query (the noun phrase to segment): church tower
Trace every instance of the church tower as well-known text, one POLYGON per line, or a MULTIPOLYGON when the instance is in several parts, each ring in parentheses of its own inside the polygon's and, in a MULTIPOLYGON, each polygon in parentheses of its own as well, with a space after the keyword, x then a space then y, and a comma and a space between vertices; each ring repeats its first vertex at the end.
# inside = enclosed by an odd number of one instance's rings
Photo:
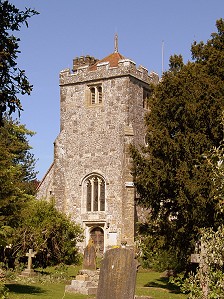
POLYGON ((118 45, 116 36, 114 52, 100 61, 90 56, 81 56, 73 60, 73 70, 66 69, 60 72, 60 132, 54 143, 54 162, 40 184, 37 197, 49 199, 53 196, 58 209, 71 216, 71 219, 83 227, 85 239, 81 245, 83 249, 88 243, 89 238, 93 239, 98 251, 102 253, 109 247, 125 243, 129 246, 134 246, 135 202, 135 190, 131 173, 131 161, 129 151, 130 144, 140 145, 144 143, 144 116, 147 110, 146 100, 149 94, 149 84, 158 82, 158 76, 154 73, 148 74, 147 70, 141 66, 137 69, 134 62, 126 58, 118 52, 118 45))

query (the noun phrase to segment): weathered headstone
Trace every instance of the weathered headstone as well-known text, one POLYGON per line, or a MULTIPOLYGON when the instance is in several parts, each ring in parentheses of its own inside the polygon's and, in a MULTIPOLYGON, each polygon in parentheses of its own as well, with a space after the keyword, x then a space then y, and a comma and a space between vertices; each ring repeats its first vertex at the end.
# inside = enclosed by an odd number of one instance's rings
POLYGON ((87 246, 84 251, 83 265, 83 269, 94 270, 96 270, 96 251, 94 243, 92 239, 90 238, 89 242, 87 246))
MULTIPOLYGON (((208 298, 208 293, 209 289, 208 285, 209 285, 207 269, 207 265, 205 261, 206 255, 206 249, 203 243, 201 244, 200 253, 197 253, 191 254, 191 262, 199 264, 199 270, 201 274, 201 278, 202 276, 200 283, 202 290, 204 298, 204 299, 208 298)), ((198 248, 197 252, 199 250, 198 248)))
POLYGON ((103 260, 101 265, 99 281, 96 299, 133 299, 134 297, 136 280, 137 266, 137 261, 135 260, 134 251, 130 249, 124 248, 113 248, 106 252, 103 260))
POLYGON ((32 268, 32 258, 34 258, 36 254, 37 253, 32 251, 34 250, 30 249, 29 250, 28 254, 27 252, 26 255, 28 258, 28 265, 27 269, 31 270, 32 268))
POLYGON ((32 258, 34 258, 36 254, 36 252, 33 252, 33 249, 29 249, 29 251, 30 252, 26 253, 26 255, 28 258, 28 265, 26 269, 21 273, 21 276, 32 276, 36 275, 36 274, 32 268, 32 258))
POLYGON ((79 271, 76 277, 76 279, 71 281, 71 285, 67 285, 65 288, 66 292, 71 292, 84 294, 89 295, 95 295, 97 291, 97 287, 99 278, 99 270, 96 270, 96 252, 93 240, 91 239, 90 239, 88 244, 84 251, 83 264, 83 269, 79 271))

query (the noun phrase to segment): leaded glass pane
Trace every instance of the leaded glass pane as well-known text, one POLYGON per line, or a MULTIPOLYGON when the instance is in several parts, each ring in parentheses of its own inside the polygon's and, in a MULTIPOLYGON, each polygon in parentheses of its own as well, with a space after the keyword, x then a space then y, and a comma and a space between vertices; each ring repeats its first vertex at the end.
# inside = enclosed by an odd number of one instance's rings
POLYGON ((92 210, 97 211, 98 211, 98 182, 97 178, 95 178, 94 183, 94 189, 93 193, 94 191, 94 195, 93 202, 94 200, 93 206, 94 204, 94 209, 92 210))
POLYGON ((87 211, 91 211, 91 184, 89 180, 87 183, 87 211))
POLYGON ((102 180, 100 188, 100 211, 105 211, 105 184, 102 180))

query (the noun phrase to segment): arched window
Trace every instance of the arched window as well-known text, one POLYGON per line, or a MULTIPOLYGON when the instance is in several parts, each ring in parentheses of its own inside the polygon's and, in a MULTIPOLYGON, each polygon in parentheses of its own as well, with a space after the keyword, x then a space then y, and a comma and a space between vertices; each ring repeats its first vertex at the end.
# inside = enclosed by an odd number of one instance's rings
POLYGON ((86 210, 90 212, 93 211, 105 211, 105 182, 103 178, 99 176, 94 174, 94 175, 89 176, 85 181, 84 187, 86 188, 86 192, 83 193, 86 194, 86 210))

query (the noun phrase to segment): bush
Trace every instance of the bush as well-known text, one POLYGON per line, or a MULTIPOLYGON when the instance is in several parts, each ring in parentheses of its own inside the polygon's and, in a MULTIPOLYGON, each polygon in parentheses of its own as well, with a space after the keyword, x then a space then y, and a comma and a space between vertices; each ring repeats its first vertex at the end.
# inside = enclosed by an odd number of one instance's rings
POLYGON ((0 284, 0 299, 4 299, 8 298, 8 290, 4 284, 0 284))
POLYGON ((82 240, 82 231, 80 226, 71 221, 67 216, 57 210, 52 203, 45 201, 41 201, 33 200, 22 210, 19 222, 19 226, 16 228, 11 236, 12 251, 12 255, 21 261, 30 248, 37 252, 36 259, 36 264, 42 267, 46 267, 48 265, 53 265, 61 263, 69 264, 74 263, 78 263, 80 257, 79 256, 77 246, 77 242, 82 240))
POLYGON ((158 236, 154 236, 149 234, 145 235, 140 235, 137 244, 138 249, 139 261, 142 267, 145 268, 153 269, 153 270, 162 272, 166 270, 174 270, 175 272, 179 272, 181 267, 178 258, 178 254, 172 248, 170 249, 165 247, 164 244, 163 238, 158 236))
POLYGON ((199 267, 196 274, 190 273, 189 277, 185 280, 181 288, 183 292, 189 292, 189 298, 194 299, 201 299, 205 295, 202 289, 202 283, 207 281, 208 287, 208 292, 207 299, 214 299, 223 298, 224 290, 224 273, 223 269, 224 261, 224 249, 223 245, 224 235, 224 225, 221 225, 215 233, 212 229, 205 229, 202 234, 201 242, 205 249, 205 255, 203 255, 204 267, 205 271, 199 267))

